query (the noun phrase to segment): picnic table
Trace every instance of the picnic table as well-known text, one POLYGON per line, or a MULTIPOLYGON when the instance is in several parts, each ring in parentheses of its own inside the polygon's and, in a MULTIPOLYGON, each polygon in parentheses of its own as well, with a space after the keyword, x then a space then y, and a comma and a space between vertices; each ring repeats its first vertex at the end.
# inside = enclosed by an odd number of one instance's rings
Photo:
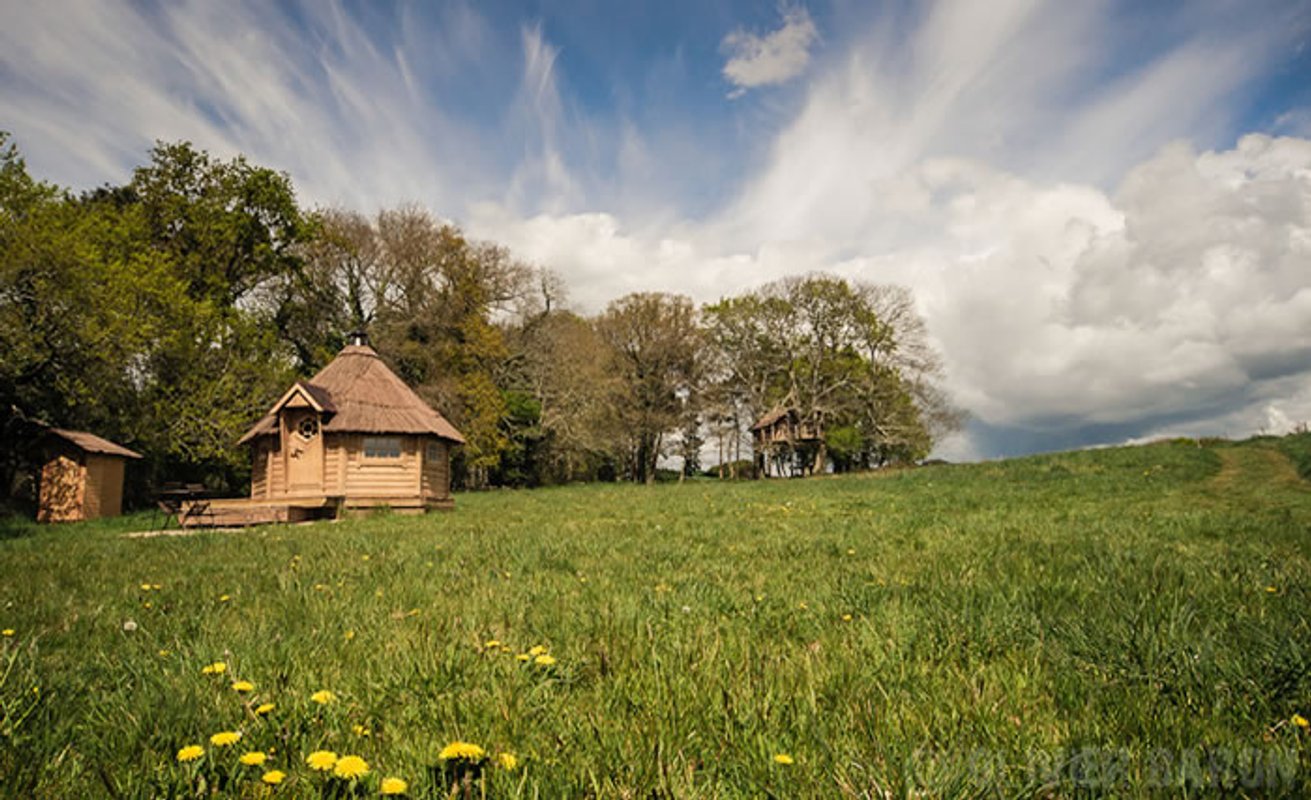
POLYGON ((170 518, 174 519, 180 526, 185 527, 186 521, 208 515, 210 511, 210 500, 214 497, 204 484, 192 483, 168 482, 155 495, 157 510, 165 515, 159 529, 166 528, 170 518))

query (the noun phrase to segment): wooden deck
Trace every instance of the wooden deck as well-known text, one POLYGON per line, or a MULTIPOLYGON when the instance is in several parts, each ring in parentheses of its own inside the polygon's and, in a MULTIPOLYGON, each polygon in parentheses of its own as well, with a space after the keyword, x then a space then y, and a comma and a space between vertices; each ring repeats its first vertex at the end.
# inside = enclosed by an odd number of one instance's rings
POLYGON ((292 523, 318 519, 333 519, 348 514, 352 515, 366 514, 386 509, 399 514, 422 514, 432 510, 451 510, 455 504, 452 498, 423 500, 412 497, 368 497, 308 496, 302 497, 259 500, 247 498, 193 500, 184 502, 177 516, 182 528, 240 527, 274 523, 292 523))
POLYGON ((239 527, 272 523, 290 523, 338 516, 342 505, 342 497, 316 497, 290 498, 275 500, 255 500, 244 498, 187 501, 178 515, 179 524, 185 528, 220 527, 239 527))

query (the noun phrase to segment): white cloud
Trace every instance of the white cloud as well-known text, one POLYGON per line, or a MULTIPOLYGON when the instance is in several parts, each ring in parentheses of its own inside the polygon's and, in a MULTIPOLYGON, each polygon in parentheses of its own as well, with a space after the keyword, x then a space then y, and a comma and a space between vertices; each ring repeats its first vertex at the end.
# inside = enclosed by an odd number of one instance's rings
MULTIPOLYGON (((541 25, 495 30, 469 6, 407 6, 394 42, 334 4, 306 6, 307 27, 253 3, 171 5, 149 18, 130 5, 86 4, 77 14, 56 3, 30 4, 0 27, 0 114, 38 175, 80 187, 124 179, 153 139, 186 138, 224 157, 238 152, 291 173, 306 202, 343 203, 362 210, 414 200, 564 275, 578 309, 591 312, 630 290, 667 290, 708 301, 790 274, 825 269, 855 279, 910 285, 947 362, 953 396, 991 431, 1159 431, 1238 433, 1307 419, 1311 404, 1311 141, 1257 135, 1207 151, 1231 125, 1230 108, 1284 47, 1288 25, 1227 26, 1224 37, 1182 36, 1135 60, 1112 62, 1106 44, 1118 34, 1110 6, 1017 0, 944 0, 899 20, 878 19, 870 30, 845 30, 804 86, 795 109, 736 109, 750 169, 725 186, 694 118, 654 128, 588 116, 572 99, 559 54, 541 25), (493 98, 492 123, 462 116, 449 87, 493 98), (697 214, 671 201, 686 184, 727 199, 697 214)), ((792 79, 805 71, 818 33, 808 13, 797 8, 770 34, 731 33, 725 75, 739 91, 792 79)), ((995 453, 982 434, 967 434, 943 446, 954 457, 995 453)), ((1305 137, 1305 109, 1290 109, 1278 128, 1305 137)))
POLYGON ((723 68, 723 76, 737 88, 729 96, 737 96, 752 88, 784 83, 800 75, 809 63, 811 46, 818 40, 818 32, 808 12, 800 7, 784 10, 782 27, 763 36, 740 29, 725 35, 720 48, 730 56, 723 68))

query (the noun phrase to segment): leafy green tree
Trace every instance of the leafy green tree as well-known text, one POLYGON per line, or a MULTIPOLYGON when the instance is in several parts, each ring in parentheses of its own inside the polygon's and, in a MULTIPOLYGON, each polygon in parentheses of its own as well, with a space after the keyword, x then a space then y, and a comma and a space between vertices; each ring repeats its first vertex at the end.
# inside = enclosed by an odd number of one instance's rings
POLYGON ((688 297, 659 293, 634 293, 612 302, 597 321, 597 331, 609 347, 619 390, 616 405, 620 428, 628 435, 632 480, 653 483, 664 437, 678 427, 688 410, 683 400, 696 395, 701 371, 702 336, 696 309, 688 297))

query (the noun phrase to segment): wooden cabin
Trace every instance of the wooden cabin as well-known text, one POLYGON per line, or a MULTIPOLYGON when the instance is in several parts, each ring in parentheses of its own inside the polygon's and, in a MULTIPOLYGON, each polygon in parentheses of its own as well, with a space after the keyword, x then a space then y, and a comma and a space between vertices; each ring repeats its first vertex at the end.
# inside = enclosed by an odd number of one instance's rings
POLYGON ((45 455, 39 483, 38 522, 69 522, 116 516, 121 513, 125 466, 128 459, 140 459, 142 455, 88 432, 51 428, 46 431, 45 455))
POLYGON ((252 459, 251 502, 302 508, 329 507, 350 509, 386 506, 394 510, 415 512, 454 506, 450 488, 450 449, 465 442, 462 436, 442 415, 427 404, 388 367, 361 334, 354 334, 349 344, 313 378, 293 384, 269 410, 239 441, 249 445, 252 459))

